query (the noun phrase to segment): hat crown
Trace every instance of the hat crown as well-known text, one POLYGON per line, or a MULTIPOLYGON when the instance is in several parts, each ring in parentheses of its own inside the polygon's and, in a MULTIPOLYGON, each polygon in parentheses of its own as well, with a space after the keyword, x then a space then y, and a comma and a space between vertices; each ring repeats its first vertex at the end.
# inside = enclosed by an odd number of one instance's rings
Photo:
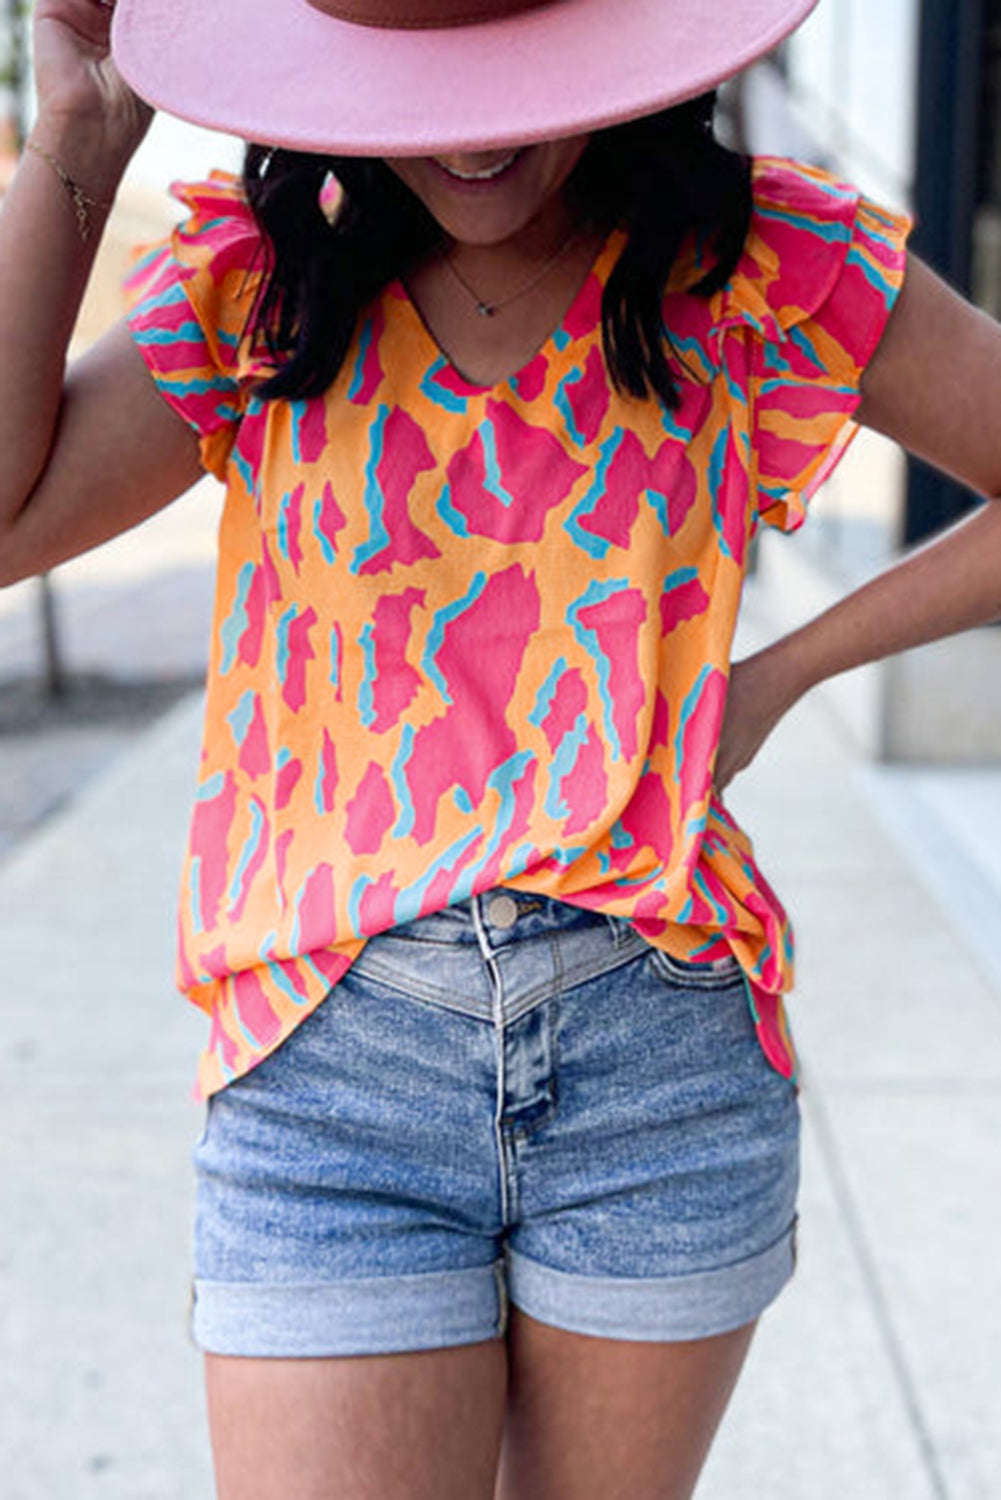
POLYGON ((365 26, 389 29, 440 29, 471 25, 505 18, 549 4, 554 0, 308 0, 314 8, 339 20, 365 26))

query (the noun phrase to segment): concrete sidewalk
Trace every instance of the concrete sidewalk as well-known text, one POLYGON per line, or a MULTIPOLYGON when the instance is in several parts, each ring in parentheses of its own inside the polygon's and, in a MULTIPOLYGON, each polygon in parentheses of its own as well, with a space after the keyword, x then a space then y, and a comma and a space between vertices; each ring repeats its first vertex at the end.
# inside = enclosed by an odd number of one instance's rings
MULTIPOLYGON (((805 1161, 798 1278, 763 1323, 700 1492, 703 1500, 997 1500, 1001 1470, 1001 1315, 996 1268, 1001 1208, 1001 979, 985 936, 1001 931, 1001 879, 980 822, 984 805, 997 805, 1001 773, 919 777, 864 768, 844 745, 820 702, 798 707, 731 798, 798 922, 801 983, 791 1011, 804 1062, 805 1161)), ((0 1476, 4 1500, 203 1500, 212 1495, 197 1356, 185 1337, 191 1185, 186 1159, 201 1119, 188 1094, 204 1023, 172 993, 173 899, 197 756, 199 700, 191 696, 107 762, 95 780, 0 864, 0 941, 6 961, 6 1022, 0 1042, 0 1476)))

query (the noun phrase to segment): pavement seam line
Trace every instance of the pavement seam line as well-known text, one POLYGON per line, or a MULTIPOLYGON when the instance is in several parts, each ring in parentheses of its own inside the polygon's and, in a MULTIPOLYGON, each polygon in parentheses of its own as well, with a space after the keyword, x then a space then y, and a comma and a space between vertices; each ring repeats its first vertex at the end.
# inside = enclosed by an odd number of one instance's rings
POLYGON ((932 1433, 895 1324, 858 1206, 851 1189, 838 1144, 815 1077, 808 1073, 803 1080, 803 1103, 809 1113, 822 1158, 841 1211, 846 1232, 858 1265, 879 1333, 897 1381, 906 1414, 925 1465, 926 1473, 935 1500, 952 1500, 932 1433))

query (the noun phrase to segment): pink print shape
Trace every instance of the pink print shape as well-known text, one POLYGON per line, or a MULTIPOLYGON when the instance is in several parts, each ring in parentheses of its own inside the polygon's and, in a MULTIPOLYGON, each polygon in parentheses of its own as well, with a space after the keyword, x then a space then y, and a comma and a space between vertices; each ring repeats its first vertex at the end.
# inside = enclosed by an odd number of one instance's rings
POLYGON ((260 658, 266 614, 267 596, 264 569, 255 565, 244 605, 246 623, 238 638, 237 647, 237 659, 247 666, 256 667, 260 658))
POLYGON ((675 537, 683 526, 696 500, 699 482, 697 470, 686 452, 682 451, 679 456, 677 466, 671 481, 671 487, 668 493, 668 522, 671 536, 675 537))
POLYGON ((623 756, 630 760, 636 753, 638 748, 638 717, 642 710, 646 695, 638 664, 638 636, 646 617, 646 602, 639 589, 625 589, 577 611, 580 624, 595 635, 600 651, 609 664, 607 687, 612 707, 611 715, 623 756))
POLYGON ((574 425, 584 444, 591 444, 596 438, 609 409, 610 399, 609 380, 601 348, 596 345, 590 350, 580 379, 567 381, 563 388, 574 419, 574 425))
POLYGON ((477 879, 486 886, 498 883, 502 876, 504 860, 509 851, 520 843, 529 829, 535 806, 535 787, 539 765, 533 760, 527 766, 524 772, 514 785, 514 814, 500 846, 485 864, 477 879))
POLYGON ((376 762, 369 762, 356 793, 347 806, 345 836, 347 842, 355 854, 375 854, 397 815, 392 796, 381 767, 376 762))
POLYGON ((338 778, 338 771, 335 746, 329 731, 325 727, 320 755, 318 797, 319 804, 327 814, 333 810, 338 778))
POLYGON ((334 925, 334 876, 332 866, 327 863, 320 863, 312 870, 295 902, 296 930, 295 943, 297 953, 309 953, 312 949, 325 946, 332 940, 334 925))
POLYGON ((223 1068, 228 1073, 236 1070, 238 1059, 238 1049, 236 1043, 223 1027, 223 1013, 221 1008, 214 1008, 211 1013, 211 1020, 208 1049, 211 1054, 220 1058, 223 1068))
POLYGON ((670 708, 666 696, 662 691, 658 690, 655 701, 649 745, 650 750, 669 745, 670 729, 670 708))
POLYGON ((256 475, 260 472, 267 430, 267 419, 268 407, 266 403, 258 410, 247 411, 240 424, 233 450, 243 461, 241 465, 248 473, 256 475))
POLYGON ((684 522, 695 496, 694 474, 684 455, 682 444, 674 437, 662 443, 650 459, 639 439, 632 431, 625 431, 608 466, 605 485, 592 510, 578 516, 580 529, 622 548, 627 548, 642 498, 649 492, 665 498, 669 533, 674 536, 684 522))
POLYGON ((376 479, 383 502, 380 519, 388 539, 369 554, 369 546, 361 547, 357 573, 367 575, 387 571, 397 564, 411 564, 422 558, 434 558, 441 555, 434 541, 417 527, 409 513, 409 500, 420 473, 432 471, 436 463, 421 429, 411 416, 398 407, 389 413, 384 425, 382 455, 376 467, 376 479))
POLYGON ((293 757, 281 766, 276 779, 275 804, 277 810, 284 810, 288 805, 304 770, 301 760, 293 757))
POLYGON ((264 802, 259 797, 251 797, 250 804, 258 816, 255 825, 257 832, 252 845, 248 839, 248 847, 240 856, 239 891, 236 903, 231 910, 230 917, 233 922, 241 922, 246 904, 257 877, 264 865, 269 851, 271 834, 270 823, 264 802))
POLYGON ((722 471, 716 491, 716 523, 728 553, 739 566, 743 563, 749 523, 749 512, 745 472, 733 436, 728 435, 723 456, 722 471))
POLYGON ((284 890, 288 859, 288 854, 295 837, 295 829, 287 829, 276 839, 276 875, 279 893, 284 890))
POLYGON ((545 717, 541 725, 551 751, 555 752, 566 734, 570 732, 577 720, 579 715, 586 712, 588 706, 587 689, 580 671, 574 667, 562 674, 545 717))
POLYGON ((563 330, 574 338, 587 336, 596 326, 600 326, 603 283, 593 271, 578 294, 563 321, 563 330))
POLYGON ((518 396, 527 403, 534 402, 543 392, 549 368, 549 362, 545 353, 541 352, 513 378, 513 384, 518 396))
POLYGON ((282 687, 282 697, 289 708, 294 712, 299 712, 306 700, 306 670, 308 661, 314 659, 316 654, 310 641, 310 632, 317 622, 317 617, 313 608, 309 607, 289 622, 287 629, 288 660, 282 687))
POLYGON ((587 469, 569 457, 560 442, 547 430, 529 425, 505 402, 487 401, 487 417, 468 445, 453 456, 448 468, 452 505, 465 519, 471 533, 507 543, 541 540, 549 510, 561 504, 587 469))
POLYGON ((232 976, 232 983, 235 1008, 242 1026, 254 1039, 257 1045, 267 1047, 276 1041, 281 1031, 280 1021, 268 999, 257 970, 242 970, 232 976))
POLYGON ((400 891, 394 882, 392 873, 387 871, 373 884, 367 886, 359 901, 359 913, 361 932, 366 935, 373 935, 386 930, 395 924, 395 905, 400 891))
POLYGON ((665 591, 662 595, 660 603, 661 625, 662 634, 666 636, 683 623, 699 616, 707 610, 710 602, 709 597, 698 578, 694 578, 665 591))
POLYGON ((517 739, 505 716, 526 650, 539 623, 540 603, 535 581, 516 565, 489 578, 479 596, 443 629, 443 645, 436 654, 436 663, 447 683, 452 704, 444 715, 417 732, 405 772, 414 811, 414 838, 423 845, 433 837, 439 798, 455 786, 463 787, 475 808, 482 800, 490 774, 517 751, 517 739))
POLYGON ((364 345, 357 387, 352 386, 349 397, 353 404, 366 405, 371 402, 384 378, 379 352, 385 325, 385 319, 381 308, 376 308, 363 330, 364 345))
POLYGON ((236 809, 237 798, 234 774, 230 771, 226 773, 218 793, 214 796, 197 798, 193 815, 190 839, 190 855, 200 861, 198 881, 199 903, 202 926, 206 929, 214 928, 226 889, 229 840, 236 809))
POLYGON ((264 714, 260 695, 255 693, 251 721, 240 749, 239 758, 240 769, 252 779, 268 774, 271 768, 271 760, 264 714))
POLYGON ((305 409, 299 421, 298 430, 299 453, 304 463, 314 463, 322 457, 327 447, 326 402, 323 397, 316 397, 305 400, 305 409))
POLYGON ((563 832, 566 837, 581 832, 602 816, 607 806, 607 777, 604 765, 604 748, 593 724, 588 726, 586 739, 579 749, 575 762, 569 773, 561 778, 561 799, 570 811, 563 825, 563 832))
POLYGON ((411 633, 411 617, 414 609, 425 604, 425 592, 410 587, 403 594, 382 596, 375 605, 373 627, 375 674, 371 685, 373 718, 368 725, 378 734, 393 727, 416 696, 421 684, 420 674, 405 660, 411 633))
POLYGON ((281 601, 282 593, 280 576, 272 557, 266 534, 262 533, 261 537, 262 557, 261 564, 264 582, 265 604, 281 601))
POLYGON ((302 519, 302 508, 306 485, 300 483, 285 500, 283 505, 285 534, 288 558, 297 574, 301 565, 303 556, 300 543, 302 519))
POLYGON ((315 525, 316 532, 329 543, 331 553, 336 553, 336 536, 346 525, 346 518, 336 499, 332 486, 328 480, 324 485, 315 525))
POLYGON ((645 846, 653 849, 657 857, 665 866, 669 863, 673 846, 672 822, 673 812, 664 779, 659 773, 647 772, 640 780, 632 797, 620 817, 621 826, 632 841, 632 847, 611 851, 611 861, 616 868, 625 870, 635 857, 637 849, 645 846))
POLYGON ((704 681, 698 697, 683 730, 681 758, 681 817, 686 819, 693 806, 702 800, 708 790, 711 760, 715 753, 721 728, 727 688, 727 679, 719 669, 712 669, 704 681))

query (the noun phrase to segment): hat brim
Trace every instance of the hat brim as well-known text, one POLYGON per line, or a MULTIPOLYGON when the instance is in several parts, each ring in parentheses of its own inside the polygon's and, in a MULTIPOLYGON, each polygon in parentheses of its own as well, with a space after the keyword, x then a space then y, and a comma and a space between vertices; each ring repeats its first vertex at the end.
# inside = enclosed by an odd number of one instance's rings
POLYGON ((378 156, 412 156, 492 149, 572 136, 651 113, 714 88, 778 44, 811 12, 818 0, 560 0, 509 18, 445 30, 386 30, 338 21, 302 0, 117 0, 112 33, 114 60, 125 79, 148 103, 191 122, 261 143, 320 153, 378 156))

